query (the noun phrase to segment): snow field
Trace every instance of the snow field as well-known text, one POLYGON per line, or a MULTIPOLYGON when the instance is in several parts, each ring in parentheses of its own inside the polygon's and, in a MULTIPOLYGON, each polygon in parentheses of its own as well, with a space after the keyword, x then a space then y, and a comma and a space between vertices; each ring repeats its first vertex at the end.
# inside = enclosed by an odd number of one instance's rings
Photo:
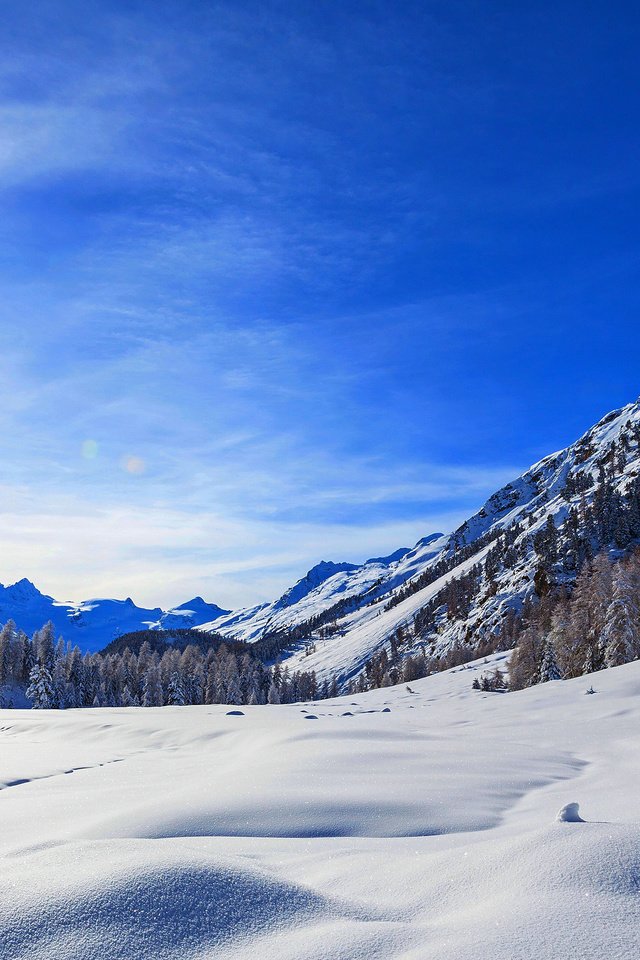
POLYGON ((572 681, 550 683, 515 694, 485 694, 470 690, 473 677, 505 663, 503 655, 444 673, 404 686, 313 704, 249 707, 233 717, 224 706, 36 712, 0 711, 0 854, 0 956, 1 960, 248 959, 332 960, 437 958, 441 960, 549 960, 637 958, 639 952, 640 786, 640 662, 572 681), (556 822, 559 809, 577 801, 585 823, 556 822), (598 694, 583 695, 591 681, 598 694))

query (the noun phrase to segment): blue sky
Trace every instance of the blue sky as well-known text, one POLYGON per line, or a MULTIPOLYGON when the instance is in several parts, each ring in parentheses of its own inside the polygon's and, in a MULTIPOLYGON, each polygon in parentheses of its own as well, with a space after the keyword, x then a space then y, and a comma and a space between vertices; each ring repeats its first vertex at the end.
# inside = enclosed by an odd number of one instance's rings
POLYGON ((229 607, 273 597, 320 558, 361 560, 455 525, 501 484, 550 451, 565 446, 605 412, 640 395, 639 269, 640 17, 632 4, 561 2, 535 4, 458 2, 74 3, 4 3, 0 51, 0 423, 4 445, 0 535, 0 581, 27 576, 59 598, 131 594, 138 602, 170 604, 197 593, 229 607))

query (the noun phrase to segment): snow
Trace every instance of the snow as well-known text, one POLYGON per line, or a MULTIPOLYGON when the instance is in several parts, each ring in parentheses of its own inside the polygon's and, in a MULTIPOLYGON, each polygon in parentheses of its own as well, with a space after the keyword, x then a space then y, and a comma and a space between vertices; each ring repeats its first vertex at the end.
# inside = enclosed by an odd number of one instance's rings
POLYGON ((410 623, 415 613, 423 607, 454 577, 467 572, 486 555, 489 547, 485 547, 466 561, 459 564, 456 568, 388 610, 384 610, 383 606, 368 606, 346 616, 341 623, 341 631, 326 639, 315 641, 316 651, 311 653, 302 649, 286 660, 290 670, 314 670, 321 679, 334 673, 342 680, 353 676, 370 656, 384 646, 393 632, 400 626, 405 626, 410 623))
POLYGON ((322 561, 316 565, 300 580, 285 593, 275 604, 275 608, 289 607, 294 605, 303 599, 314 589, 336 574, 343 573, 349 573, 358 568, 356 564, 345 562, 337 563, 330 561, 322 561))
MULTIPOLYGON (((391 598, 396 590, 450 555, 453 541, 459 539, 468 545, 491 531, 505 529, 530 515, 521 538, 530 537, 544 526, 550 514, 558 527, 565 518, 569 504, 560 494, 566 484, 568 473, 577 469, 597 475, 599 461, 613 440, 617 440, 630 424, 640 424, 640 401, 609 414, 567 449, 546 457, 496 493, 453 535, 426 538, 397 562, 390 565, 366 599, 379 598, 380 602, 366 603, 339 619, 334 634, 326 639, 313 637, 314 650, 299 649, 286 661, 290 669, 315 670, 320 680, 336 675, 341 680, 356 675, 372 655, 388 644, 390 636, 400 627, 411 626, 414 615, 437 594, 448 581, 465 573, 484 559, 490 547, 479 547, 471 557, 460 563, 437 581, 425 587, 389 610, 384 610, 385 601, 391 598)), ((466 635, 488 635, 499 626, 506 608, 520 606, 526 593, 531 591, 536 562, 534 551, 530 548, 528 557, 513 567, 502 570, 497 577, 496 592, 488 591, 486 583, 480 585, 468 616, 463 620, 439 623, 426 640, 436 655, 445 652, 457 643, 464 643, 466 635)), ((323 593, 312 590, 305 599, 306 610, 291 609, 287 614, 292 623, 308 620, 309 610, 317 612, 331 605, 329 593, 337 589, 336 578, 329 578, 323 586, 323 593)), ((616 482, 622 492, 632 474, 640 472, 640 452, 637 448, 616 482)), ((257 639, 265 625, 256 622, 253 630, 242 634, 247 639, 257 639)), ((225 633, 227 625, 221 618, 220 629, 225 633)), ((581 497, 577 493, 573 505, 578 505, 581 497)), ((229 623, 229 632, 236 628, 229 623)))
POLYGON ((7 587, 0 584, 0 623, 4 624, 10 619, 14 620, 18 628, 31 635, 49 621, 53 622, 56 636, 61 635, 73 645, 77 644, 83 652, 101 650, 114 639, 125 633, 147 629, 188 629, 207 622, 213 624, 216 618, 230 613, 198 597, 166 612, 160 608, 140 608, 129 598, 122 600, 106 598, 95 598, 76 603, 59 601, 42 593, 28 579, 23 579, 7 587))
POLYGON ((367 599, 384 596, 394 589, 425 569, 448 543, 448 537, 438 533, 422 539, 410 550, 401 548, 387 557, 373 558, 360 565, 344 563, 336 564, 324 561, 314 567, 277 601, 232 612, 228 617, 222 616, 214 622, 203 625, 202 629, 211 629, 223 634, 247 641, 254 641, 266 633, 296 625, 307 621, 328 609, 341 600, 351 597, 356 598, 367 592, 367 599))
MULTIPOLYGON (((367 659, 383 645, 397 628, 411 622, 414 614, 437 592, 429 586, 385 615, 382 608, 397 590, 452 555, 454 543, 471 544, 486 533, 503 530, 529 516, 522 540, 542 528, 550 514, 559 526, 570 505, 560 494, 570 472, 585 472, 597 476, 599 463, 611 443, 640 422, 640 400, 608 414, 573 445, 544 458, 496 493, 452 535, 433 534, 420 540, 413 549, 400 548, 386 557, 373 558, 360 565, 346 562, 321 561, 276 600, 228 612, 198 596, 171 610, 138 608, 131 600, 98 599, 66 604, 44 595, 26 578, 9 587, 0 586, 0 624, 11 618, 30 635, 51 618, 56 632, 85 651, 99 650, 122 633, 144 629, 187 628, 210 629, 230 637, 254 642, 266 633, 300 625, 335 606, 338 602, 352 597, 354 608, 338 621, 336 635, 324 644, 310 634, 318 651, 309 659, 298 649, 289 665, 291 669, 316 669, 321 680, 335 674, 349 676, 361 670, 367 659)), ((476 635, 492 632, 499 624, 507 606, 518 607, 531 589, 535 557, 530 549, 528 558, 498 575, 496 596, 482 584, 466 621, 441 624, 430 636, 421 638, 439 654, 464 641, 467 632, 476 635)), ((640 449, 634 444, 629 461, 614 482, 623 492, 631 476, 640 474, 640 449)), ((483 558, 480 548, 471 559, 451 570, 446 579, 458 576, 483 558)), ((573 506, 579 503, 580 495, 575 496, 573 506)))
POLYGON ((0 710, 0 801, 3 829, 0 836, 0 957, 15 960, 151 960, 246 960, 247 956, 281 960, 462 960, 603 960, 637 957, 637 900, 639 887, 640 662, 589 677, 545 684, 515 694, 472 691, 472 678, 506 663, 505 653, 481 661, 402 686, 311 704, 243 707, 241 713, 223 706, 42 711, 0 710), (556 813, 578 797, 588 822, 555 822, 556 813), (583 696, 592 679, 599 695, 583 696))
POLYGON ((559 822, 578 823, 582 823, 585 821, 580 817, 579 810, 579 803, 575 802, 571 802, 562 807, 555 819, 559 822))

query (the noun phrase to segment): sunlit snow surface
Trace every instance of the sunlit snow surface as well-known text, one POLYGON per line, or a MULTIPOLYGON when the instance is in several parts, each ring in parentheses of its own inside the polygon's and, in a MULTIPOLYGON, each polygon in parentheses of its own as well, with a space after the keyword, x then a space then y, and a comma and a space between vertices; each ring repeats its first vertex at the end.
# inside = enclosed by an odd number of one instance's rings
POLYGON ((640 947, 640 662, 574 681, 550 683, 516 694, 486 694, 471 690, 472 677, 490 668, 482 662, 404 686, 313 704, 232 708, 222 706, 88 710, 61 712, 0 711, 0 957, 4 960, 189 960, 193 958, 355 960, 438 958, 445 960, 549 960, 638 958, 640 947), (559 809, 577 801, 585 823, 556 822, 559 809))

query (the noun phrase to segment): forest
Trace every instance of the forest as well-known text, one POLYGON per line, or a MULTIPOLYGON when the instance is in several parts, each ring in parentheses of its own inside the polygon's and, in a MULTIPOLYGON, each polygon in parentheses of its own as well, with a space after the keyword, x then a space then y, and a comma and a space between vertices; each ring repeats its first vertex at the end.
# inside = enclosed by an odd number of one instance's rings
POLYGON ((336 680, 319 684, 313 671, 290 671, 278 663, 267 667, 249 645, 214 638, 208 641, 205 634, 195 635, 193 643, 170 645, 153 631, 140 643, 140 635, 131 635, 131 647, 118 648, 124 643, 121 637, 115 652, 83 655, 78 648, 55 639, 52 624, 47 624, 29 638, 10 621, 0 630, 0 688, 3 706, 12 706, 22 693, 35 709, 59 709, 112 706, 116 707, 212 704, 271 704, 325 698, 337 692, 336 680))

